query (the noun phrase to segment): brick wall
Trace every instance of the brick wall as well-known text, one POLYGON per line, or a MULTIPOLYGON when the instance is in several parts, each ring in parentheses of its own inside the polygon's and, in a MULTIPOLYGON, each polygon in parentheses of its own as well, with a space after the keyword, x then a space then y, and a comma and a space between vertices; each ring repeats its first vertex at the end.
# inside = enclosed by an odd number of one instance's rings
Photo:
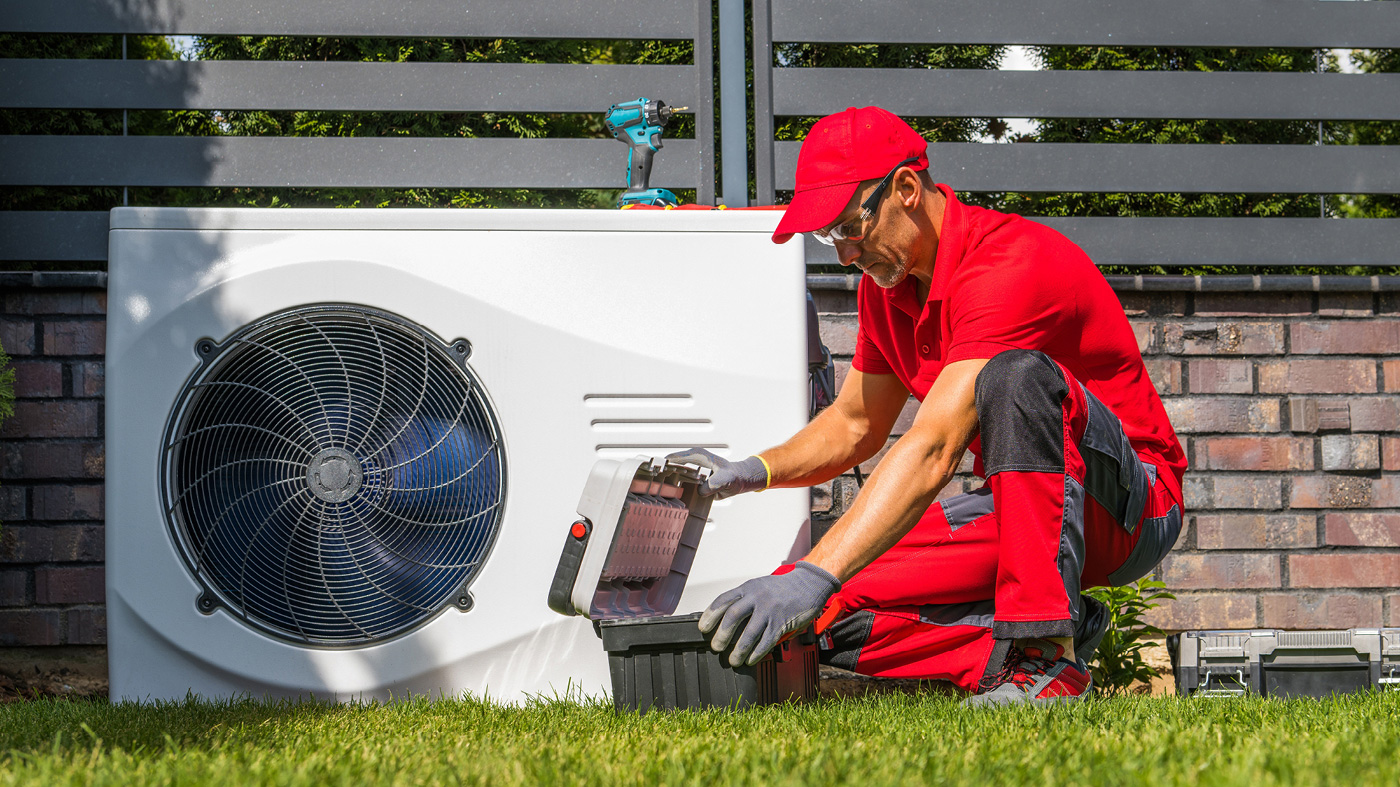
MULTIPOLYGON (((1124 292, 1120 294, 1154 378, 1193 463, 1185 488, 1188 516, 1181 540, 1159 572, 1180 598, 1157 612, 1164 628, 1400 626, 1400 395, 1400 293, 1340 292, 1124 292)), ((105 641, 102 406, 105 295, 101 289, 10 287, 3 292, 0 341, 14 359, 18 380, 16 417, 0 428, 0 646, 101 644, 105 641)), ((838 357, 838 379, 847 369, 855 335, 854 292, 818 290, 824 340, 838 357)), ((836 517, 856 492, 853 476, 844 476, 813 494, 820 523, 836 517)), ((945 494, 970 490, 981 482, 965 473, 945 494)), ((902 433, 915 413, 912 401, 895 430, 902 433)))
MULTIPOLYGON (((1144 292, 1119 291, 1149 370, 1191 461, 1184 492, 1188 516, 1179 543, 1157 573, 1179 598, 1154 613, 1155 621, 1165 629, 1274 627, 1297 629, 1400 625, 1400 351, 1400 292, 1144 292)), ((818 293, 823 338, 838 360, 838 378, 849 368, 856 327, 854 292, 837 290, 818 293)), ((855 494, 854 478, 844 477, 818 491, 813 503, 829 522, 855 494)), ((981 480, 964 473, 943 496, 978 488, 981 480)), ((900 433, 911 421, 915 403, 909 404, 895 429, 900 433)))
POLYGON ((103 368, 106 293, 99 289, 53 290, 10 287, 3 292, 3 310, 0 314, 0 342, 13 360, 16 376, 15 416, 0 427, 0 601, 0 647, 32 645, 88 645, 105 643, 104 533, 103 368))

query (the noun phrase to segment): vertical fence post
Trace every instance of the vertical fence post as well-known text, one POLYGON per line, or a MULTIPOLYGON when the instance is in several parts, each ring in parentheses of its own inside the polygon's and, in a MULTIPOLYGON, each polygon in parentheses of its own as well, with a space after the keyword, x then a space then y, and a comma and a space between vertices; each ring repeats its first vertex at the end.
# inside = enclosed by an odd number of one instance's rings
POLYGON ((772 67, 773 57, 771 19, 771 0, 753 0, 754 135, 756 198, 757 204, 772 204, 775 199, 774 138, 774 124, 772 93, 772 67))
POLYGON ((723 203, 731 207, 747 207, 749 170, 747 148, 747 100, 745 78, 746 52, 745 41, 744 0, 719 0, 720 115, 721 189, 723 203))
POLYGON ((712 26, 714 22, 713 14, 714 6, 712 0, 697 0, 696 4, 698 16, 694 52, 694 65, 697 83, 696 87, 697 105, 694 109, 696 128, 695 134, 699 149, 699 179, 697 189, 697 204, 714 204, 716 183, 715 170, 714 61, 712 26))

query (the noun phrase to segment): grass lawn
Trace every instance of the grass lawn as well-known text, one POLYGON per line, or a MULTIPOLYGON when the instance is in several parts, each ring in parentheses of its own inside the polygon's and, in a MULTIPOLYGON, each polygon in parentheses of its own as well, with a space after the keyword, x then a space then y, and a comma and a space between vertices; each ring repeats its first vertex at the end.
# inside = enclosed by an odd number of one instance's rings
POLYGON ((1062 784, 1389 785, 1400 783, 1400 693, 1358 695, 1329 700, 1184 700, 1172 697, 1101 699, 1067 708, 972 711, 943 694, 929 692, 821 700, 815 704, 750 710, 618 716, 605 703, 543 703, 527 708, 505 708, 470 700, 346 707, 245 702, 218 704, 199 702, 137 706, 41 699, 0 706, 0 784, 435 784, 581 783, 603 785, 714 783, 759 784, 1021 784, 1049 787, 1062 784))

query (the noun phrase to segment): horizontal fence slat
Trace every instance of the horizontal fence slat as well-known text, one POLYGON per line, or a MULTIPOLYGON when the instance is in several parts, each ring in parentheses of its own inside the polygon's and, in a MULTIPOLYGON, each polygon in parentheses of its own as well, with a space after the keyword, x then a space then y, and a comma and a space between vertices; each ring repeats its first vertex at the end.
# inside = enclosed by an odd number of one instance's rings
POLYGON ((159 34, 343 36, 457 38, 693 39, 698 29, 697 0, 508 0, 414 0, 410 2, 385 2, 378 0, 37 0, 0 0, 0 31, 26 33, 159 34))
MULTIPOLYGON (((1033 217, 1035 221, 1051 226, 1078 244, 1099 265, 1153 265, 1176 266, 1228 265, 1262 266, 1400 266, 1400 219, 1243 218, 1059 218, 1033 217)), ((805 241, 808 264, 838 264, 833 249, 817 242, 809 233, 805 241)))
POLYGON ((787 42, 1139 46, 1400 48, 1400 4, 1393 2, 1322 2, 1318 0, 1175 0, 1169 3, 1138 0, 866 0, 855 7, 844 0, 772 0, 773 42, 787 42))
MULTIPOLYGON (((989 192, 1301 193, 1368 194, 1400 192, 1400 146, 1112 144, 1031 143, 994 144, 972 143, 934 143, 929 146, 930 171, 936 180, 945 181, 958 190, 989 192)), ((776 142, 776 189, 791 190, 800 142, 776 142)))
POLYGON ((0 260, 51 261, 82 261, 105 260, 107 256, 108 213, 104 211, 0 211, 0 260))
POLYGON ((1400 74, 1199 73, 1132 71, 995 71, 991 70, 778 68, 773 70, 774 114, 781 116, 824 116, 852 106, 877 105, 903 116, 926 117, 1130 118, 1358 120, 1400 120, 1400 74))
MULTIPOLYGON (((276 137, 128 137, 0 136, 0 185, 191 187, 195 186, 453 188, 624 188, 627 180, 626 147, 611 139, 309 138, 276 137)), ((668 140, 657 155, 651 181, 653 187, 692 188, 698 186, 700 148, 694 140, 668 140)))
POLYGON ((695 67, 658 65, 462 64, 225 61, 130 61, 0 60, 0 106, 18 108, 292 110, 452 112, 457 111, 537 112, 604 112, 610 104, 643 96, 660 98, 677 107, 697 104, 697 73, 695 67))

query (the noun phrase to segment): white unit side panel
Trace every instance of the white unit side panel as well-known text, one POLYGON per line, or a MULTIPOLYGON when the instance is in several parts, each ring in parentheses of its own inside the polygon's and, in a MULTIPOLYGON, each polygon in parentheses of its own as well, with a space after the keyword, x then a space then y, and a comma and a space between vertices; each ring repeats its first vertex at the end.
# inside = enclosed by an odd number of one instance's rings
MULTIPOLYGON (((587 470, 601 453, 660 454, 694 444, 739 457, 782 441, 805 423, 805 321, 801 246, 770 244, 767 231, 695 233, 429 230, 289 231, 117 230, 111 234, 107 392, 109 658, 114 699, 179 698, 187 693, 355 697, 473 692, 509 701, 575 687, 594 695, 608 690, 606 658, 587 620, 551 613, 544 600, 587 470), (502 531, 472 591, 476 606, 468 613, 450 609, 406 636, 369 647, 333 650, 302 647, 259 634, 222 610, 205 617, 193 605, 198 591, 167 532, 159 495, 160 444, 171 406, 196 365, 193 344, 201 338, 223 339, 246 324, 277 311, 322 301, 361 304, 413 319, 446 341, 466 337, 474 346, 470 361, 498 414, 506 448, 508 488, 502 531)), ((779 490, 717 503, 678 613, 700 610, 719 593, 801 552, 808 510, 806 490, 779 490)), ((540 212, 541 227, 560 216, 576 222, 574 212, 540 212)))

